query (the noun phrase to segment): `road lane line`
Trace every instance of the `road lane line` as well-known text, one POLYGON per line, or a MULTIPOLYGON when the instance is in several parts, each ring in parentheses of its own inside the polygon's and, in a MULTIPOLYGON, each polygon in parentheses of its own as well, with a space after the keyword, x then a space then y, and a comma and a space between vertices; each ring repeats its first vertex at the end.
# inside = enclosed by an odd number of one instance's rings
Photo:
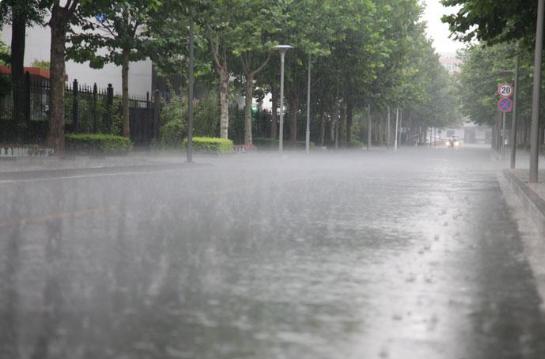
POLYGON ((58 219, 62 219, 68 217, 74 217, 78 218, 82 217, 86 215, 97 213, 107 213, 112 211, 118 207, 116 206, 110 206, 108 207, 102 207, 85 209, 72 212, 59 212, 51 214, 44 216, 32 218, 25 218, 18 220, 13 220, 4 222, 0 222, 0 228, 37 224, 43 224, 49 221, 58 219))

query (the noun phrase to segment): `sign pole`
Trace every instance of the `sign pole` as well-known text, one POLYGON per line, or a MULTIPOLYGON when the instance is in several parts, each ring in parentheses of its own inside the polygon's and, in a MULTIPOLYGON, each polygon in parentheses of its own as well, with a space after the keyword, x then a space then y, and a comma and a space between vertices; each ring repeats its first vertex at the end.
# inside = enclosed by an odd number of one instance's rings
POLYGON ((501 149, 502 157, 505 156, 506 138, 506 112, 502 112, 502 130, 501 141, 502 141, 501 145, 501 149))
POLYGON ((516 169, 517 133, 517 107, 518 85, 519 59, 519 55, 517 54, 515 61, 514 87, 513 94, 513 103, 512 118, 511 141, 511 148, 510 169, 516 169))

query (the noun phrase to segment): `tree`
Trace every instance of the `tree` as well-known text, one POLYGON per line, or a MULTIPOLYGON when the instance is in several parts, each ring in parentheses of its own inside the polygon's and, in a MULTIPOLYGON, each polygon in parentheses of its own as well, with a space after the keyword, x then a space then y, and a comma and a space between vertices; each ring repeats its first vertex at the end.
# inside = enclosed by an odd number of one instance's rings
POLYGON ((107 1, 93 1, 83 5, 80 14, 84 18, 82 22, 83 31, 70 36, 71 46, 68 53, 71 58, 79 62, 90 61, 90 66, 96 68, 102 68, 105 63, 111 62, 122 67, 122 108, 123 136, 129 137, 130 133, 129 116, 129 68, 130 62, 142 60, 148 57, 148 49, 150 40, 146 33, 146 26, 159 4, 159 0, 152 1, 146 0, 127 0, 107 1))
MULTIPOLYGON (((298 114, 307 107, 302 107, 304 95, 307 87, 307 68, 310 61, 314 61, 316 66, 314 73, 319 75, 314 77, 315 83, 329 83, 327 96, 339 86, 341 85, 344 79, 340 79, 339 69, 350 68, 339 64, 349 53, 343 53, 337 58, 333 53, 339 44, 343 43, 349 31, 356 29, 362 18, 371 19, 373 15, 369 15, 372 5, 371 1, 346 1, 342 2, 334 1, 300 0, 302 1, 285 1, 282 30, 279 34, 279 41, 295 46, 287 55, 286 78, 286 89, 289 120, 290 142, 294 143, 297 138, 298 114), (322 57, 326 59, 320 62, 316 60, 322 57)), ((277 71, 269 80, 272 84, 277 81, 277 71)), ((312 96, 316 100, 324 94, 316 92, 312 96)), ((360 29, 362 34, 368 28, 360 29)))
POLYGON ((274 45, 274 36, 280 31, 279 27, 282 17, 281 8, 273 2, 270 2, 265 5, 260 1, 249 1, 236 11, 236 18, 234 19, 238 24, 237 33, 241 35, 233 39, 233 53, 240 62, 245 85, 244 140, 245 145, 251 145, 253 142, 252 129, 252 120, 251 113, 255 78, 264 68, 268 63, 271 57, 272 46, 274 45))
POLYGON ((31 65, 33 67, 39 68, 40 69, 49 71, 50 67, 50 62, 47 60, 34 60, 31 65))
POLYGON ((229 118, 229 89, 230 77, 229 64, 232 57, 232 48, 229 46, 233 28, 236 24, 232 22, 232 17, 236 9, 237 0, 225 0, 216 2, 216 6, 208 8, 208 11, 201 13, 202 16, 199 21, 204 27, 204 32, 208 42, 215 70, 218 77, 218 89, 220 108, 220 138, 228 138, 229 118))
POLYGON ((453 7, 457 7, 460 9, 454 14, 444 16, 442 20, 449 24, 450 30, 455 34, 457 39, 468 42, 474 40, 485 41, 489 43, 507 42, 519 39, 524 39, 528 44, 532 43, 535 36, 537 5, 535 1, 527 0, 520 0, 504 2, 497 2, 486 0, 442 0, 442 5, 453 7))
MULTIPOLYGON (((420 21, 421 8, 417 0, 350 0, 344 1, 292 0, 265 3, 255 0, 199 0, 191 3, 196 23, 197 62, 201 73, 206 74, 216 70, 220 113, 220 136, 229 137, 229 96, 231 88, 243 84, 246 101, 244 142, 248 144, 253 142, 251 111, 254 86, 258 82, 260 89, 272 91, 276 101, 278 90, 278 55, 269 49, 276 43, 286 43, 296 47, 287 55, 286 88, 289 118, 290 140, 297 140, 298 116, 305 111, 306 73, 309 59, 314 62, 312 99, 313 113, 321 119, 320 134, 322 139, 326 123, 330 125, 331 137, 347 145, 351 140, 352 117, 354 113, 363 111, 370 104, 374 111, 384 111, 388 105, 405 107, 414 126, 426 126, 451 118, 453 101, 451 81, 438 63, 438 59, 425 35, 424 26, 420 21), (445 112, 442 116, 432 113, 432 109, 445 112), (267 63, 270 54, 275 54, 271 65, 267 63), (205 42, 208 52, 201 51, 205 42), (230 83, 233 78, 241 80, 230 83)), ((147 22, 146 30, 138 35, 150 38, 154 51, 150 52, 155 64, 167 73, 178 73, 186 61, 185 43, 178 40, 187 36, 188 2, 178 3, 174 0, 164 0, 158 14, 147 22)))
POLYGON ((64 95, 65 73, 66 37, 68 31, 71 23, 75 21, 78 9, 80 5, 80 1, 90 1, 88 0, 68 0, 64 1, 58 0, 52 0, 51 7, 51 17, 49 23, 51 30, 51 45, 50 60, 51 64, 50 73, 50 115, 49 124, 48 143, 61 157, 64 153, 64 95))
MULTIPOLYGON (((533 76, 532 72, 533 66, 533 60, 532 51, 513 43, 500 43, 493 45, 480 44, 471 46, 461 54, 463 61, 459 78, 458 91, 461 103, 461 109, 464 115, 468 116, 473 122, 494 127, 497 125, 498 115, 496 104, 498 100, 496 93, 498 83, 513 81, 513 74, 504 71, 508 69, 514 69, 516 56, 519 58, 519 70, 517 94, 517 114, 518 136, 517 143, 523 145, 529 145, 531 114, 531 99, 533 76)), ((542 103, 541 111, 545 111, 545 104, 542 103)), ((545 123, 542 119, 540 126, 545 127, 545 123)))
POLYGON ((229 133, 229 97, 231 80, 235 74, 234 70, 239 64, 245 85, 246 100, 245 125, 245 142, 249 144, 252 142, 251 128, 251 103, 255 76, 265 67, 270 55, 269 51, 274 44, 273 36, 278 30, 278 23, 281 17, 280 6, 275 2, 264 2, 256 0, 223 0, 204 2, 206 6, 200 8, 196 15, 196 20, 199 24, 208 43, 212 63, 217 75, 219 101, 220 105, 220 134, 221 138, 227 138, 229 133))
POLYGON ((11 49, 10 53, 9 62, 11 69, 11 83, 13 92, 13 122, 14 126, 19 127, 15 132, 20 139, 23 136, 24 122, 24 105, 25 101, 24 88, 24 64, 26 37, 26 27, 33 23, 41 23, 44 15, 44 3, 38 0, 19 1, 15 0, 5 0, 0 3, 0 17, 2 21, 11 23, 12 29, 11 49))
POLYGON ((0 64, 5 65, 7 65, 8 64, 10 59, 10 54, 9 49, 1 40, 0 43, 0 64))
MULTIPOLYGON (((0 65, 6 65, 9 63, 10 57, 9 53, 9 49, 1 40, 0 42, 0 65)), ((4 96, 8 94, 9 94, 10 88, 10 83, 9 78, 8 78, 4 76, 0 76, 0 96, 4 96)), ((2 133, 1 132, 0 136, 6 134, 2 133)))

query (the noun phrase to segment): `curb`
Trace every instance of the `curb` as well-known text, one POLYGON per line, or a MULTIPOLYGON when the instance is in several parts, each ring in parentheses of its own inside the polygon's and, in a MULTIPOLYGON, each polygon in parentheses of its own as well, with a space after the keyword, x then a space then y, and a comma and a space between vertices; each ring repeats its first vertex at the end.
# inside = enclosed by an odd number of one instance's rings
POLYGON ((538 195, 530 186, 515 175, 509 170, 504 170, 503 174, 510 186, 522 203, 526 213, 533 221, 536 225, 539 232, 542 236, 545 236, 545 200, 538 195))
POLYGON ((5 172, 0 172, 0 181, 5 180, 16 180, 39 179, 49 179, 84 175, 91 174, 107 174, 124 173, 136 171, 143 171, 145 172, 154 171, 195 168, 211 166, 207 164, 183 163, 178 163, 176 164, 153 164, 139 165, 121 166, 77 168, 54 169, 36 170, 21 171, 5 172))

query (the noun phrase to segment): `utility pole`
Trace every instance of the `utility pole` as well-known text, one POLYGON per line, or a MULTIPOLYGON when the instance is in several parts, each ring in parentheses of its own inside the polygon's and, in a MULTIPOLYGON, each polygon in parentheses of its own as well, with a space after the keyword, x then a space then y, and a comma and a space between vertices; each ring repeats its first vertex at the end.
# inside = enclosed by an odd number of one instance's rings
MULTIPOLYGON (((517 117, 518 83, 519 61, 519 56, 518 51, 517 53, 515 63, 514 83, 513 102, 512 118, 511 141, 511 149, 510 168, 515 170, 516 166, 517 129, 517 117)), ((517 51, 521 48, 520 47, 517 47, 517 51)))
POLYGON ((285 51, 281 51, 281 74, 280 107, 280 113, 279 136, 279 152, 283 152, 283 147, 284 125, 284 78, 285 56, 285 51))
POLYGON ((306 139, 305 144, 306 154, 310 154, 310 111, 311 89, 311 56, 309 53, 308 60, 308 77, 307 98, 307 109, 306 130, 306 139))
POLYGON ((281 61, 281 72, 280 95, 280 112, 279 135, 279 152, 283 152, 283 139, 284 131, 283 133, 284 123, 284 77, 285 59, 285 55, 288 50, 293 47, 289 45, 277 45, 275 48, 280 51, 281 61))
POLYGON ((399 145, 403 144, 402 143, 402 133, 403 133, 402 129, 403 113, 401 109, 399 119, 399 133, 400 131, 399 138, 399 145))
POLYGON ((192 147, 193 123, 193 101, 194 93, 193 95, 194 87, 194 33, 193 12, 192 8, 190 14, 189 42, 189 88, 188 111, 188 127, 187 150, 187 162, 191 163, 192 161, 193 148, 192 147))
POLYGON ((542 56, 543 40, 544 6, 545 0, 538 0, 537 20, 534 61, 533 91, 532 96, 532 108, 530 142, 530 160, 529 183, 538 183, 539 152, 538 150, 539 144, 539 119, 540 101, 541 79, 542 56))

